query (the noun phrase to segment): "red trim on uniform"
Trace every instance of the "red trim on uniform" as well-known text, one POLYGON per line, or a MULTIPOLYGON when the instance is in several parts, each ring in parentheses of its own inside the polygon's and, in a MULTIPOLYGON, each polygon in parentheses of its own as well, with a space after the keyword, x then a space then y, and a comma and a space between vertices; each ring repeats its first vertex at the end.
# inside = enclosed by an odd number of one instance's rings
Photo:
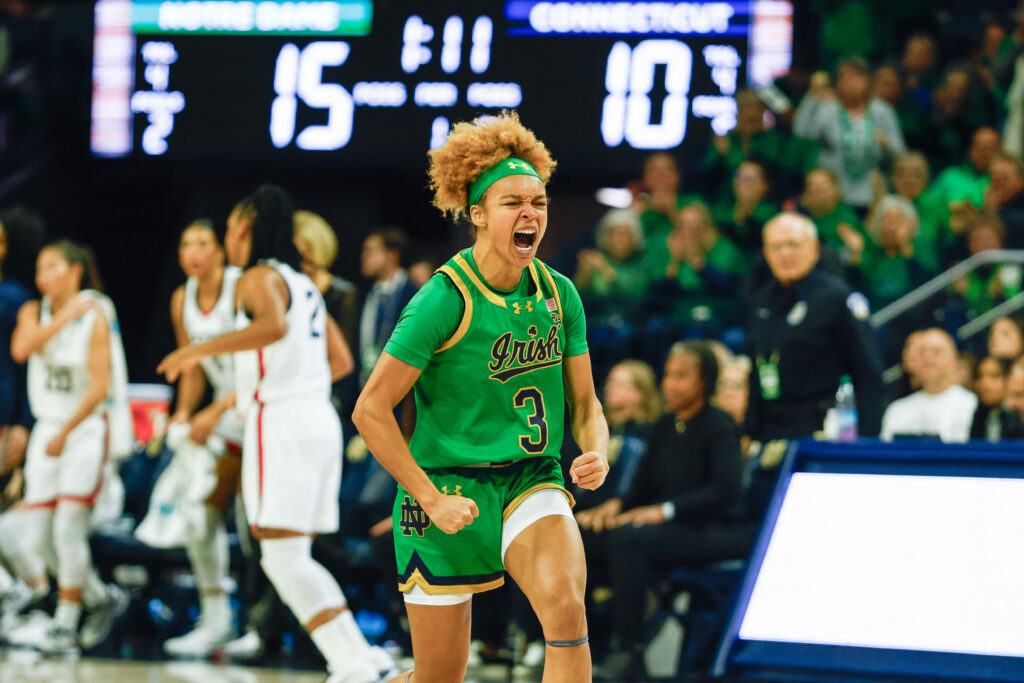
POLYGON ((258 408, 257 423, 258 466, 258 487, 257 512, 254 520, 252 520, 254 529, 258 526, 259 514, 259 510, 261 506, 263 487, 264 463, 263 432, 262 428, 263 406, 261 403, 258 408))
POLYGON ((258 349, 259 379, 254 394, 254 400, 259 401, 259 390, 262 380, 265 376, 265 365, 264 361, 263 348, 258 349))
POLYGON ((18 509, 30 510, 33 509, 54 509, 57 504, 57 499, 50 499, 52 500, 34 503, 23 503, 18 509))
POLYGON ((225 450, 229 453, 235 455, 241 455, 243 451, 242 445, 231 441, 225 441, 225 450))

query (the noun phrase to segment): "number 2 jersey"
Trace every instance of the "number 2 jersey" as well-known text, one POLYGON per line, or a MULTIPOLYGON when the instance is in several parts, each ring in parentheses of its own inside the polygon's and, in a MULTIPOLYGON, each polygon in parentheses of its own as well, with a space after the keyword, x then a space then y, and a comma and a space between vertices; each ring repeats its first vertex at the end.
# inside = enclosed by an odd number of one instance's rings
POLYGON ((578 292, 569 280, 535 259, 524 271, 519 285, 509 293, 494 289, 483 280, 468 248, 442 266, 404 309, 384 352, 423 371, 413 388, 418 414, 410 448, 420 467, 431 468, 506 461, 544 455, 558 458, 564 430, 565 396, 562 359, 587 353, 585 318, 578 292))
MULTIPOLYGON (((254 401, 266 403, 289 399, 312 398, 329 402, 331 383, 331 373, 327 357, 326 334, 326 308, 320 293, 308 276, 278 261, 266 261, 261 264, 274 268, 284 280, 289 290, 290 300, 286 315, 287 331, 284 337, 261 349, 234 353, 234 363, 237 406, 244 411, 254 401)), ((236 329, 242 329, 251 324, 242 301, 236 316, 236 329)))
MULTIPOLYGON (((84 398, 90 384, 89 361, 91 337, 97 316, 96 309, 90 309, 78 318, 67 323, 39 350, 29 357, 27 371, 28 396, 33 416, 38 420, 66 422, 77 410, 84 398)), ((39 323, 45 327, 53 318, 50 299, 44 297, 40 303, 39 323)), ((95 413, 102 413, 106 402, 100 402, 95 413)))

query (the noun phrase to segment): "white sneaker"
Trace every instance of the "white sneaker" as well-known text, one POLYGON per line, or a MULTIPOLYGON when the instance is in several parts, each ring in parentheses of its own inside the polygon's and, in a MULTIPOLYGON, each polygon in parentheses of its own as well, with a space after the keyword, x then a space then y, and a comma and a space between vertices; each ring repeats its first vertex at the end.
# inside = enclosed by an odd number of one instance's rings
POLYGON ((87 612, 79 634, 80 644, 83 649, 89 650, 101 644, 109 635, 115 621, 126 612, 130 602, 128 593, 115 584, 107 584, 107 598, 102 604, 87 612))
POLYGON ((371 665, 377 670, 380 680, 387 681, 401 673, 400 669, 390 654, 383 648, 379 646, 371 646, 367 658, 371 665))
POLYGON ((259 655, 263 648, 263 644, 258 632, 254 629, 250 628, 240 637, 230 641, 224 645, 223 650, 226 655, 234 659, 248 660, 254 658, 259 655))
POLYGON ((47 655, 61 656, 74 655, 79 652, 79 648, 77 634, 74 630, 62 626, 52 625, 36 648, 47 655))
POLYGON ((34 594, 22 581, 16 581, 10 590, 0 596, 0 637, 4 636, 18 625, 18 614, 26 607, 34 601, 34 594))
POLYGON ((165 653, 173 657, 194 658, 204 658, 219 650, 223 649, 229 644, 236 640, 237 635, 231 623, 217 624, 200 619, 195 628, 182 636, 166 640, 163 646, 165 653))
POLYGON ((15 647, 38 648, 44 639, 51 624, 50 616, 39 610, 35 610, 20 618, 20 623, 7 634, 6 640, 9 645, 15 647))

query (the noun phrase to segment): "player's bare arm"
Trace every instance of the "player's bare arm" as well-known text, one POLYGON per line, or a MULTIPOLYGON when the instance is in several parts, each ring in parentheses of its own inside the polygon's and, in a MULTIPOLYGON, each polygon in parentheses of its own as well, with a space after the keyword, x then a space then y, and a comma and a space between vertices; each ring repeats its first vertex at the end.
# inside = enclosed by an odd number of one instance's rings
POLYGON ((239 280, 237 287, 237 298, 252 321, 248 327, 219 336, 197 345, 190 345, 176 350, 163 359, 156 370, 165 375, 169 381, 175 381, 181 373, 197 366, 200 360, 209 356, 263 348, 283 338, 287 332, 287 312, 290 301, 289 290, 283 278, 272 268, 260 265, 249 269, 239 280))
POLYGON ((595 391, 589 353, 563 359, 563 371, 567 399, 570 407, 572 432, 582 452, 573 462, 570 468, 571 481, 586 489, 594 490, 603 484, 609 469, 607 458, 609 431, 602 407, 595 391))
POLYGON ((328 313, 326 321, 326 337, 328 360, 330 367, 332 381, 336 382, 355 371, 355 364, 351 351, 335 320, 328 313))
MULTIPOLYGON (((206 386, 205 373, 198 365, 182 373, 179 379, 177 393, 175 411, 170 420, 172 422, 185 422, 192 416, 202 399, 206 386)), ((183 284, 177 288, 172 296, 171 303, 171 318, 178 349, 189 346, 190 342, 184 323, 184 306, 185 288, 183 284)))
POLYGON ((59 332, 61 328, 69 322, 78 318, 89 310, 96 308, 96 303, 89 298, 76 296, 59 310, 45 326, 39 322, 40 310, 40 302, 36 300, 26 302, 19 310, 16 327, 11 338, 11 357, 18 363, 25 363, 31 354, 41 350, 51 338, 59 332))
POLYGON ((380 357, 357 402, 353 414, 353 421, 370 451, 387 471, 418 501, 433 523, 444 532, 451 534, 470 524, 479 513, 476 503, 464 496, 445 496, 436 488, 422 468, 417 464, 403 436, 393 413, 394 407, 407 395, 421 374, 420 370, 384 352, 380 357))

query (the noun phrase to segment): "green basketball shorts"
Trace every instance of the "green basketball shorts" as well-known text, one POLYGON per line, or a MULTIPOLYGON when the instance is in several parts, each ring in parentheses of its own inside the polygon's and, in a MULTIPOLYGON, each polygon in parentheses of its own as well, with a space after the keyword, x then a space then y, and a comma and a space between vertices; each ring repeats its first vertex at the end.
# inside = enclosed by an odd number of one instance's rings
POLYGON ((526 498, 537 491, 553 488, 565 494, 570 506, 575 505, 572 496, 565 488, 559 461, 542 455, 495 467, 455 467, 426 469, 428 476, 442 494, 466 496, 477 504, 480 514, 473 522, 454 534, 447 534, 434 526, 417 501, 400 486, 393 509, 394 533, 400 592, 407 592, 417 586, 429 595, 477 593, 496 588, 504 584, 504 569, 502 557, 502 529, 505 522, 526 498))

